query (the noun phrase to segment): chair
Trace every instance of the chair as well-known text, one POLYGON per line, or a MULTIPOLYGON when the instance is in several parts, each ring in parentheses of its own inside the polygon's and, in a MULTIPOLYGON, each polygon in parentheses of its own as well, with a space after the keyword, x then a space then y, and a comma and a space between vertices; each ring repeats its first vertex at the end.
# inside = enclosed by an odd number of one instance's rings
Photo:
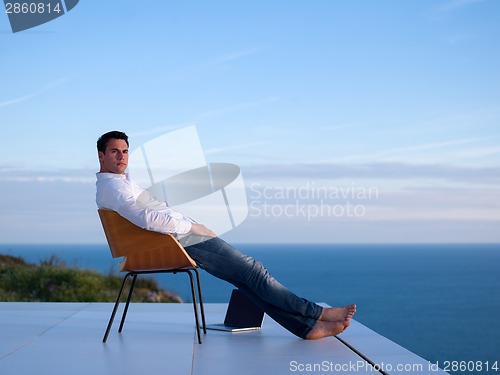
POLYGON ((138 275, 157 273, 174 273, 181 272, 189 274, 198 342, 202 343, 194 281, 191 270, 195 272, 198 291, 203 328, 206 335, 206 327, 200 280, 196 263, 173 236, 142 229, 121 216, 115 211, 99 209, 98 213, 113 257, 126 257, 119 265, 120 272, 127 272, 124 278, 113 309, 103 340, 106 342, 116 314, 127 278, 132 277, 132 281, 118 332, 122 331, 124 323, 135 284, 138 275))

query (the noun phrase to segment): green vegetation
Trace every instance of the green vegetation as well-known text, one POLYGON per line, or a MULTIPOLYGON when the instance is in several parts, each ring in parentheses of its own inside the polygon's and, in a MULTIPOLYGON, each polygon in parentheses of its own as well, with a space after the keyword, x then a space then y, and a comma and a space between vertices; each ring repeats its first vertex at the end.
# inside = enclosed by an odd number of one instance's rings
MULTIPOLYGON (((0 254, 0 301, 7 302, 114 302, 122 282, 123 277, 113 274, 103 275, 96 271, 68 267, 60 260, 54 256, 38 264, 40 265, 28 263, 21 258, 0 254)), ((181 298, 160 288, 156 280, 139 276, 137 280, 132 300, 134 302, 182 302, 181 298)))

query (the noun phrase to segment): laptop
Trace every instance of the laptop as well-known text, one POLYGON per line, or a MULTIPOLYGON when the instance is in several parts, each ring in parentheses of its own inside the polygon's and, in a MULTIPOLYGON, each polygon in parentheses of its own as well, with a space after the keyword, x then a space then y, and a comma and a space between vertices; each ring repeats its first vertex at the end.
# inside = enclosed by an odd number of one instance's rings
POLYGON ((264 311, 257 306, 247 297, 243 293, 236 289, 232 290, 232 291, 228 307, 223 324, 211 324, 207 325, 207 329, 231 332, 235 332, 255 330, 259 330, 262 326, 264 318, 264 311))

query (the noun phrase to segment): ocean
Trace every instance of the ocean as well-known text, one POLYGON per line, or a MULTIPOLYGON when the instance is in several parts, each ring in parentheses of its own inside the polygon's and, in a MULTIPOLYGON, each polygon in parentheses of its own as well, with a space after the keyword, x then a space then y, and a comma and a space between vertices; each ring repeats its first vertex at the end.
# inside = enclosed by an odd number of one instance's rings
MULTIPOLYGON (((358 307, 355 319, 377 332, 430 361, 443 367, 446 361, 471 361, 483 363, 483 370, 475 373, 500 373, 500 369, 485 371, 486 362, 490 368, 495 362, 500 366, 500 258, 500 244, 383 245, 253 245, 246 244, 237 246, 241 251, 261 260, 273 276, 299 296, 318 302, 325 302, 333 306, 356 303, 358 307)), ((0 253, 19 256, 31 262, 37 262, 55 255, 64 261, 67 265, 93 269, 106 273, 116 269, 118 261, 112 259, 107 245, 0 245, 0 253)), ((227 302, 232 286, 201 271, 204 302, 227 302)), ((157 275, 157 279, 163 287, 179 294, 185 301, 189 301, 189 287, 184 275, 157 275)), ((472 371, 452 371, 450 366, 450 373, 471 375, 472 371)))

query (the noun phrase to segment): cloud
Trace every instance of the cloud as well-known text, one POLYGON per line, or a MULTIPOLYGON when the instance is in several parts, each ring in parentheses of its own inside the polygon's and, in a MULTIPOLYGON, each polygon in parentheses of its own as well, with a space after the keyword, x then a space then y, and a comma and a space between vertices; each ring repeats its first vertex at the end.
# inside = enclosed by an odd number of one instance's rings
POLYGON ((251 101, 239 103, 225 107, 210 110, 203 112, 196 117, 200 118, 219 115, 238 110, 253 108, 266 104, 274 102, 281 98, 275 96, 271 96, 260 100, 251 101))
POLYGON ((442 142, 438 142, 419 144, 385 151, 385 153, 405 153, 411 151, 422 150, 437 149, 457 145, 472 143, 480 141, 487 138, 469 138, 467 139, 463 139, 453 140, 442 142))
POLYGON ((0 103, 0 108, 5 107, 6 107, 17 104, 30 99, 36 96, 41 92, 39 91, 26 95, 13 99, 8 100, 1 102, 0 103))
POLYGON ((447 37, 445 37, 445 41, 448 45, 453 46, 457 44, 461 43, 470 39, 471 39, 471 36, 470 35, 460 34, 454 34, 456 35, 451 35, 447 37))
POLYGON ((265 141, 260 141, 256 142, 253 142, 244 144, 240 144, 226 147, 216 148, 207 149, 205 152, 205 155, 217 154, 235 150, 240 150, 246 148, 255 148, 262 145, 263 144, 268 143, 265 141))
POLYGON ((358 127, 358 125, 350 123, 344 123, 346 124, 341 124, 318 127, 320 131, 339 130, 346 129, 350 129, 358 127))
POLYGON ((173 131, 177 129, 194 125, 194 123, 186 123, 184 124, 169 125, 167 126, 157 127, 150 129, 142 131, 128 133, 126 134, 130 137, 136 137, 150 135, 167 133, 173 131))
POLYGON ((474 158, 487 156, 498 155, 500 154, 500 146, 497 147, 495 146, 491 147, 487 147, 475 148, 459 151, 458 154, 461 156, 469 158, 474 158))
POLYGON ((174 76, 178 78, 180 73, 183 75, 186 74, 192 75, 193 73, 202 72, 212 68, 217 67, 221 65, 240 60, 256 54, 260 52, 263 48, 249 48, 240 50, 223 53, 217 56, 210 58, 209 56, 206 60, 186 65, 182 70, 182 72, 177 72, 174 76))
POLYGON ((500 169, 496 167, 465 167, 440 164, 417 164, 389 162, 387 163, 343 164, 337 163, 314 163, 292 164, 280 164, 253 166, 246 166, 243 172, 246 179, 261 179, 265 178, 284 179, 339 179, 343 178, 360 179, 430 179, 477 184, 500 184, 500 169))
POLYGON ((467 7, 473 4, 478 3, 483 1, 485 0, 452 0, 435 8, 436 12, 448 12, 453 11, 467 7))
POLYGON ((5 183, 52 183, 75 184, 95 184, 95 171, 86 169, 78 170, 62 170, 57 169, 49 170, 38 170, 23 168, 22 169, 9 166, 0 166, 0 182, 5 183))
POLYGON ((95 177, 81 177, 59 176, 48 176, 39 175, 35 176, 0 176, 0 181, 5 182, 10 182, 43 183, 52 183, 56 182, 67 183, 84 183, 86 184, 95 182, 95 177))
MULTIPOLYGON (((448 148, 459 145, 469 144, 491 139, 491 137, 480 137, 476 138, 459 139, 441 142, 423 143, 390 149, 386 149, 368 154, 350 155, 351 156, 340 157, 329 161, 334 162, 348 162, 377 159, 385 157, 396 158, 401 159, 401 157, 408 157, 410 153, 421 151, 438 150, 448 148)), ((414 155, 410 156, 414 159, 414 155)))
POLYGON ((235 51, 221 55, 221 56, 214 60, 214 63, 222 63, 241 59, 255 54, 261 51, 261 49, 259 48, 253 48, 244 50, 236 51, 235 51))
POLYGON ((52 90, 53 89, 63 84, 67 81, 67 78, 61 78, 49 83, 42 88, 34 92, 17 98, 11 99, 1 102, 0 103, 0 108, 6 107, 17 104, 21 103, 37 96, 46 91, 52 90))

